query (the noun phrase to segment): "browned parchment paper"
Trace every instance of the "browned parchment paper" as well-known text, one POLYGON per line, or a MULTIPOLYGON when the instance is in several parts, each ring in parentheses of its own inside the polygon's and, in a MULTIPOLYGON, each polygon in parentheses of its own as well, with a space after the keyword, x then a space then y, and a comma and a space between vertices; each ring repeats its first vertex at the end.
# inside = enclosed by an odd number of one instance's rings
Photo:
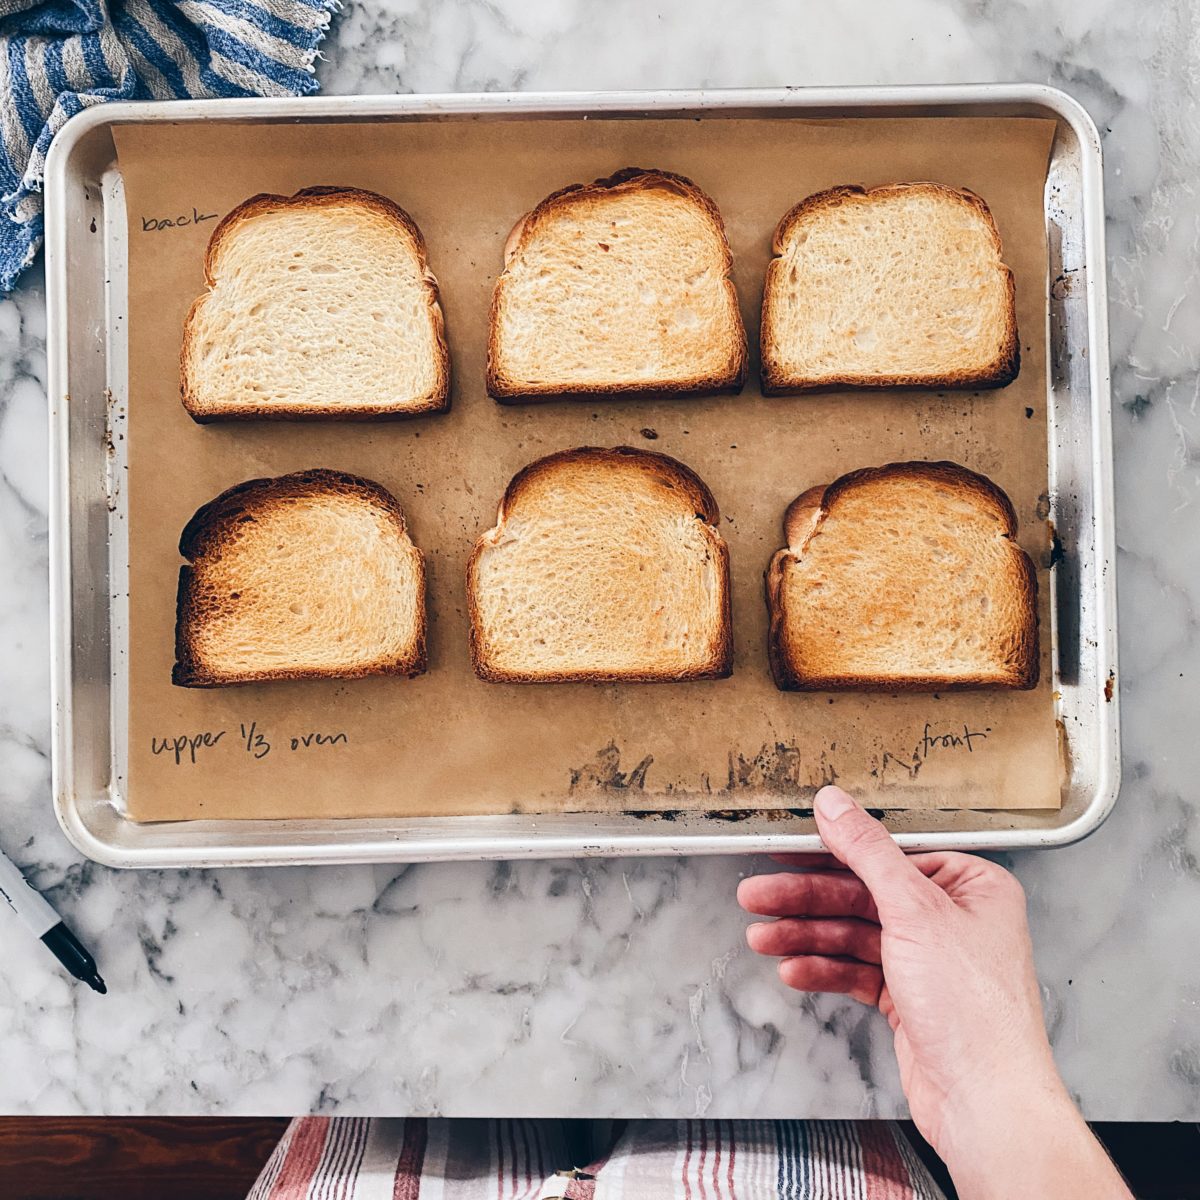
POLYGON ((1053 125, 1047 121, 954 119, 823 121, 574 119, 302 125, 148 125, 116 128, 129 214, 129 395, 123 430, 129 440, 130 694, 127 800, 134 819, 309 817, 613 809, 802 807, 816 786, 834 778, 878 807, 1058 807, 1061 766, 1050 679, 1045 381, 1046 271, 1042 195, 1053 125), (780 694, 767 673, 762 571, 781 541, 783 509, 799 492, 854 468, 907 458, 953 459, 994 478, 1015 501, 1023 543, 1041 566, 1042 685, 1034 692, 901 696, 780 694), (504 485, 522 465, 553 450, 585 444, 647 446, 687 462, 715 492, 732 558, 736 657, 732 679, 688 684, 503 686, 478 682, 469 668, 463 567, 476 535, 492 525, 504 485), (423 231, 442 291, 454 368, 452 412, 399 423, 194 425, 179 403, 178 360, 184 311, 202 288, 202 255, 217 218, 254 192, 290 192, 309 185, 348 185, 380 191, 408 209, 423 231), (740 396, 667 401, 498 407, 483 389, 488 302, 510 226, 550 191, 629 165, 662 168, 690 176, 717 200, 729 229, 739 295, 752 349, 752 379, 740 396), (754 384, 761 284, 775 222, 797 200, 829 185, 926 179, 974 188, 993 208, 1017 282, 1023 369, 1012 387, 982 394, 846 393, 763 400, 754 384), (309 681, 191 692, 171 685, 179 532, 196 507, 245 479, 320 465, 377 479, 400 499, 428 565, 430 673, 416 680, 309 681))

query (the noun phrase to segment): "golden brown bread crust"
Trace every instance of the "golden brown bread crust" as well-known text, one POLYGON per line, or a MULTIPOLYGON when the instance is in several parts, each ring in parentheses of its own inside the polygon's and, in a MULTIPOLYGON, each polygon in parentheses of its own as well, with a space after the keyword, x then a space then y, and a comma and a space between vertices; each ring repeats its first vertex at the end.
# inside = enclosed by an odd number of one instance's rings
POLYGON ((852 471, 828 485, 812 487, 791 502, 783 520, 786 546, 775 553, 764 576, 769 619, 768 658, 773 679, 780 690, 859 691, 956 691, 995 687, 1029 690, 1037 685, 1040 669, 1037 606, 1037 579, 1032 559, 1016 544, 1017 522, 1015 511, 1006 493, 987 477, 949 461, 895 463, 852 471), (1003 536, 1013 541, 1020 565, 1019 602, 1026 621, 1020 635, 1020 660, 1011 676, 1001 681, 982 676, 919 680, 887 676, 822 676, 818 681, 807 677, 791 661, 782 642, 787 617, 783 600, 783 581, 788 564, 799 560, 839 495, 866 481, 908 477, 942 482, 962 491, 970 490, 995 508, 1003 526, 1003 536))
POLYGON ((206 291, 194 300, 185 318, 180 363, 182 403, 194 421, 201 424, 228 421, 265 420, 323 420, 356 421, 401 419, 446 410, 450 405, 450 361, 438 283, 430 268, 423 234, 408 213, 389 198, 363 189, 332 186, 316 186, 300 190, 291 197, 265 193, 254 195, 231 210, 218 224, 211 235, 203 263, 206 291), (189 382, 193 346, 193 324, 197 313, 215 285, 214 264, 224 238, 243 221, 282 207, 319 208, 351 200, 404 228, 414 241, 420 265, 429 293, 429 304, 435 328, 436 380, 432 393, 422 403, 400 410, 388 405, 356 404, 351 410, 334 405, 296 410, 268 403, 230 413, 208 413, 201 410, 189 382))
POLYGON ((951 198, 976 210, 990 231, 998 258, 1003 254, 1002 242, 994 219, 984 199, 968 189, 952 187, 934 182, 915 182, 865 188, 859 185, 841 185, 809 196, 791 208, 778 223, 772 239, 772 258, 768 265, 764 283, 760 328, 761 388, 764 395, 785 395, 806 392, 877 388, 934 390, 939 389, 992 389, 1006 386, 1017 377, 1020 367, 1020 351, 1016 315, 1015 279, 1010 268, 1002 263, 1008 291, 1007 319, 1003 347, 995 360, 976 371, 958 371, 939 375, 896 375, 886 376, 843 374, 810 381, 788 377, 766 351, 773 328, 773 303, 778 291, 776 280, 783 267, 782 255, 795 224, 823 208, 835 208, 849 197, 874 196, 890 192, 922 192, 951 198))
POLYGON ((583 447, 557 452, 526 465, 512 478, 499 504, 496 526, 479 537, 468 560, 466 574, 472 667, 479 678, 488 682, 527 683, 588 682, 679 682, 724 678, 732 674, 733 638, 728 546, 718 532, 719 509, 713 494, 699 476, 684 464, 667 455, 626 446, 613 448, 583 447), (507 513, 519 501, 521 494, 537 476, 581 461, 612 462, 635 459, 670 487, 680 488, 703 529, 716 560, 723 585, 721 625, 716 649, 710 661, 692 670, 664 672, 650 670, 624 673, 590 671, 544 674, 511 673, 491 667, 479 631, 481 619, 475 588, 475 570, 479 557, 504 526, 507 513))
MULTIPOLYGON (((597 387, 570 384, 520 389, 504 381, 498 367, 498 315, 505 275, 503 271, 494 286, 490 309, 487 354, 487 391, 498 403, 517 404, 563 399, 584 400, 602 398, 642 399, 700 394, 740 392, 748 375, 748 344, 739 309, 737 322, 739 343, 726 370, 699 381, 668 381, 651 386, 614 384, 597 387)), ((731 279, 733 261, 722 217, 716 203, 691 180, 676 173, 628 166, 591 184, 575 183, 553 192, 516 222, 503 247, 505 269, 543 219, 574 198, 607 191, 661 188, 676 191, 701 208, 711 221, 723 249, 725 282, 737 308, 736 292, 731 279)))
MULTIPOLYGON (((385 511, 396 527, 398 535, 409 540, 403 510, 391 493, 377 483, 348 473, 318 468, 270 478, 253 479, 232 487, 198 509, 181 532, 179 554, 193 564, 202 556, 219 550, 231 522, 252 517, 280 499, 337 492, 359 496, 374 507, 385 511)), ((176 658, 171 681, 178 686, 203 689, 247 682, 325 678, 357 678, 375 674, 391 674, 414 678, 427 670, 424 554, 414 545, 418 579, 417 596, 419 636, 412 655, 402 660, 374 663, 351 669, 295 668, 285 666, 269 672, 257 672, 243 679, 211 676, 197 659, 192 634, 194 619, 192 587, 193 566, 180 567, 177 595, 176 628, 176 658)))

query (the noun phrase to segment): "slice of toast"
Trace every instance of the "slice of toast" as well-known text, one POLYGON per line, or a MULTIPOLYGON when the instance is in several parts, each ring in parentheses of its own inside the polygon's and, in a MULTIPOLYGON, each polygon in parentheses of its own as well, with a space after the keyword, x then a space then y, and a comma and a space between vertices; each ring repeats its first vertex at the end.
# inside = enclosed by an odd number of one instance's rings
POLYGON ((896 387, 938 389, 991 388, 1009 384, 1019 372, 1014 276, 1002 260, 1001 238, 987 205, 975 193, 934 183, 907 183, 869 189, 846 185, 808 197, 785 215, 776 229, 764 287, 761 329, 762 386, 765 394, 779 394, 819 389, 896 387))
POLYGON ((770 663, 777 686, 785 690, 930 691, 988 688, 1032 689, 1037 683, 1039 667, 1035 572, 1031 560, 1015 541, 1017 522, 1009 497, 987 478, 948 462, 909 462, 856 471, 804 493, 789 506, 784 523, 787 546, 775 554, 766 575, 770 663))
POLYGON ((373 674, 419 675, 426 670, 425 572, 422 555, 410 539, 402 510, 390 493, 376 483, 337 471, 314 469, 274 478, 252 480, 228 490, 198 511, 182 532, 179 551, 191 564, 180 569, 177 606, 175 684, 188 687, 212 687, 268 680, 358 677, 373 674))
POLYGON ((370 192, 346 188, 309 188, 293 196, 257 195, 230 211, 213 232, 203 264, 208 290, 193 303, 185 322, 181 359, 182 400, 187 411, 198 422, 243 419, 369 419, 411 416, 446 409, 449 402, 449 361, 436 280, 428 266, 423 238, 410 216, 392 201, 370 192))
POLYGON ((608 449, 586 447, 557 453, 528 465, 513 478, 502 499, 496 526, 478 539, 467 568, 473 668, 483 680, 520 683, 582 681, 660 682, 720 678, 731 674, 732 634, 727 546, 717 530, 719 512, 711 492, 688 467, 664 455, 623 447, 608 449))
POLYGON ((488 393, 501 402, 514 403, 566 397, 597 398, 739 391, 747 373, 747 342, 731 277, 732 258, 720 213, 713 201, 690 180, 665 172, 629 168, 589 185, 573 185, 551 195, 517 223, 505 245, 505 267, 496 284, 491 307, 487 376, 488 393))

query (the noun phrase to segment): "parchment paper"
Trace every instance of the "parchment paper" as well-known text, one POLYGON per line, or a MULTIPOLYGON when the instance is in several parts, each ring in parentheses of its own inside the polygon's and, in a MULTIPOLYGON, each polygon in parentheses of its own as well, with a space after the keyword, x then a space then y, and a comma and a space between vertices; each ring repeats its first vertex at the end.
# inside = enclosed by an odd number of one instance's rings
POLYGON ((835 779, 878 807, 1058 808, 1062 765, 1052 697, 1046 504, 1046 262, 1043 193, 1053 123, 1027 119, 798 121, 574 119, 301 125, 142 125, 115 130, 129 213, 129 393, 122 431, 129 438, 130 691, 127 804, 134 819, 310 817, 565 810, 805 807, 815 787, 835 779), (893 696, 779 693, 767 673, 762 572, 782 538, 782 513, 797 493, 857 467, 913 458, 954 460, 992 477, 1014 499, 1024 545, 1039 565, 1042 682, 1036 691, 893 696), (715 492, 731 554, 736 655, 731 679, 688 684, 508 686, 478 682, 469 667, 463 566, 476 536, 491 525, 507 481, 523 464, 557 449, 587 444, 644 446, 680 458, 715 492), (407 209, 422 229, 441 288, 454 370, 452 412, 402 423, 194 425, 179 403, 178 361, 184 312, 202 288, 202 254, 219 217, 256 191, 287 193, 316 184, 376 189, 407 209), (498 407, 483 389, 488 301, 511 224, 552 190, 630 165, 662 168, 690 176, 720 204, 734 253, 736 281, 752 350, 751 380, 739 397, 498 407), (756 388, 760 290, 775 222, 796 200, 831 185, 929 179, 972 188, 992 206, 1016 280, 1022 363, 1019 379, 1003 391, 972 393, 846 393, 763 399, 756 388), (198 506, 241 481, 320 465, 376 479, 399 498, 429 568, 429 673, 422 678, 274 683, 199 692, 171 685, 179 532, 198 506))

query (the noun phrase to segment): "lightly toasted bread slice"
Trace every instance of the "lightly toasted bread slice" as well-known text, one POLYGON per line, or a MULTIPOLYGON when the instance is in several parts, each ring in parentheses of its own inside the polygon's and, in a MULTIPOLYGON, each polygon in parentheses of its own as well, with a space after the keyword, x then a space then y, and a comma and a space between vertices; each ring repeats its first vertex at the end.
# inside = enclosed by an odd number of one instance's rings
POLYGON ((472 660, 476 673, 487 681, 524 683, 578 681, 664 682, 726 677, 733 667, 728 550, 716 527, 720 516, 712 493, 688 467, 665 455, 624 447, 609 449, 586 447, 556 453, 526 466, 511 481, 500 504, 497 525, 478 539, 467 568, 472 660))
POLYGON ((180 569, 177 604, 175 685, 209 687, 269 680, 358 677, 373 674, 419 675, 426 669, 424 559, 408 534, 402 509, 392 495, 376 483, 337 471, 314 469, 274 478, 250 480, 223 493, 196 513, 182 532, 179 551, 191 564, 180 569))
POLYGON ((785 690, 925 691, 990 688, 1031 689, 1039 674, 1036 577, 1032 561, 1016 542, 1017 520, 1008 496, 986 477, 949 462, 908 462, 856 471, 800 495, 788 509, 784 523, 786 546, 774 555, 766 575, 770 663, 777 686, 785 690))
POLYGON ((488 392, 500 402, 513 403, 568 397, 589 399, 739 391, 748 370, 746 337, 731 278, 732 257, 720 213, 713 200, 687 178, 661 171, 628 168, 592 184, 567 187, 549 196, 516 224, 505 247, 505 267, 496 284, 491 305, 487 376, 488 392))
POLYGON ((415 416, 449 407, 449 359, 436 280, 429 268, 422 234, 407 213, 389 199, 357 188, 305 189, 291 197, 258 194, 231 211, 213 231, 204 261, 207 291, 194 302, 186 318, 181 357, 182 401, 197 422, 257 419, 373 419, 415 416))
POLYGON ((808 197, 785 215, 776 230, 764 286, 761 331, 762 387, 766 394, 845 388, 979 389, 1005 386, 1019 374, 1019 353, 1013 272, 1003 263, 1000 235, 986 203, 971 191, 923 181, 872 188, 845 185, 808 197))

